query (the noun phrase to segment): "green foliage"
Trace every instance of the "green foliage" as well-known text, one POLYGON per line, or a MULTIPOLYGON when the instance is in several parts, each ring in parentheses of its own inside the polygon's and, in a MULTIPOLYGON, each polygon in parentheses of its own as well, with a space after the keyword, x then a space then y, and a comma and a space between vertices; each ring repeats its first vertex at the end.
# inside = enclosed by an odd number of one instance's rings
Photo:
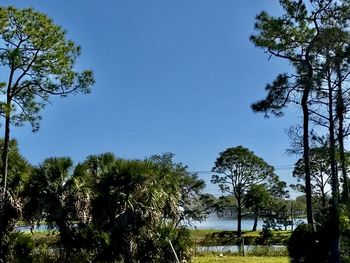
POLYGON ((276 248, 269 246, 256 246, 247 252, 247 255, 251 256, 262 257, 283 257, 288 256, 288 252, 286 248, 276 248))
POLYGON ((273 167, 269 165, 261 158, 257 156, 252 152, 241 146, 229 148, 219 154, 219 156, 215 162, 215 165, 212 170, 215 173, 212 178, 212 182, 218 185, 221 191, 229 193, 236 197, 243 197, 246 192, 254 185, 266 183, 268 179, 275 179, 274 171, 273 167))
MULTIPOLYGON (((329 148, 325 147, 319 147, 310 149, 310 174, 312 182, 312 187, 314 194, 315 198, 319 199, 318 202, 324 208, 327 204, 327 186, 330 186, 331 169, 330 164, 329 152, 329 148)), ((298 182, 304 183, 305 180, 304 163, 303 159, 299 159, 296 163, 293 172, 293 177, 297 178, 298 182)), ((305 192, 305 188, 303 184, 299 184, 291 186, 294 188, 304 193, 305 192)))
MULTIPOLYGON (((230 231, 208 230, 196 230, 191 230, 191 235, 197 246, 215 246, 236 245, 240 245, 242 241, 242 237, 237 237, 237 231, 230 231)), ((281 245, 286 245, 291 235, 291 231, 280 231, 268 229, 265 229, 264 232, 267 231, 269 235, 267 240, 262 238, 263 233, 258 231, 249 231, 241 233, 244 238, 244 243, 247 245, 264 245, 268 244, 281 245)))
POLYGON ((333 234, 328 226, 329 222, 325 222, 325 223, 321 225, 315 231, 311 225, 302 224, 297 227, 293 232, 288 243, 288 249, 291 260, 292 263, 305 262, 328 262, 329 253, 330 249, 330 238, 333 234))
POLYGON ((6 256, 6 261, 8 262, 25 263, 29 263, 34 262, 33 260, 32 253, 35 246, 34 242, 33 241, 30 237, 19 232, 12 232, 9 237, 9 241, 7 244, 7 250, 8 252, 6 256))
POLYGON ((265 208, 269 201, 271 197, 268 191, 265 187, 264 185, 253 185, 248 191, 245 197, 246 201, 246 205, 247 207, 251 207, 253 211, 257 214, 259 214, 259 211, 263 210, 265 208))
POLYGON ((258 238, 259 243, 265 244, 269 244, 270 243, 273 236, 273 233, 271 229, 269 228, 264 227, 262 231, 260 233, 259 240, 258 238))
POLYGON ((237 214, 237 201, 234 196, 230 195, 226 196, 220 196, 220 197, 213 200, 212 207, 218 216, 219 217, 230 216, 232 217, 236 212, 237 214))
POLYGON ((140 240, 140 249, 136 258, 141 262, 153 262, 157 263, 168 262, 175 262, 175 257, 171 248, 169 241, 170 240, 176 252, 178 257, 182 260, 190 260, 193 254, 193 242, 191 238, 190 233, 188 229, 184 227, 176 228, 171 224, 164 223, 158 226, 156 232, 157 233, 155 237, 146 232, 143 233, 140 240))
POLYGON ((221 191, 225 192, 234 197, 236 202, 235 207, 235 211, 237 215, 238 227, 237 226, 239 236, 241 232, 241 227, 242 209, 247 206, 247 199, 249 205, 253 206, 253 193, 261 192, 261 189, 251 190, 253 186, 265 184, 270 186, 272 190, 271 192, 276 196, 283 195, 285 183, 279 181, 277 176, 274 173, 273 167, 269 165, 262 159, 249 150, 241 146, 235 147, 229 148, 219 154, 219 156, 215 162, 215 166, 211 169, 215 173, 212 177, 211 182, 218 185, 221 191), (249 199, 245 198, 248 191, 253 191, 248 195, 249 199))
POLYGON ((340 248, 341 262, 347 263, 350 262, 350 212, 349 205, 342 205, 340 208, 340 227, 341 233, 340 248))
POLYGON ((276 116, 282 116, 283 112, 282 110, 286 107, 289 100, 288 98, 290 89, 292 88, 293 83, 290 83, 289 76, 286 74, 281 74, 277 76, 276 80, 271 84, 266 85, 265 89, 267 93, 266 98, 255 103, 250 106, 254 112, 265 112, 265 117, 269 117, 269 112, 276 116))
POLYGON ((306 213, 306 199, 305 195, 301 195, 294 199, 296 200, 291 200, 291 206, 294 218, 295 217, 303 217, 306 213))
POLYGON ((1 49, 0 56, 1 65, 8 68, 9 74, 9 80, 6 84, 6 89, 1 89, 3 93, 8 94, 8 100, 1 103, 2 115, 11 116, 11 122, 15 125, 23 125, 23 122, 29 122, 32 126, 34 131, 39 128, 40 114, 40 109, 44 107, 47 102, 50 95, 58 95, 65 96, 70 93, 75 93, 80 92, 87 93, 94 82, 93 76, 91 71, 78 72, 74 71, 74 66, 76 58, 80 55, 80 47, 76 45, 71 41, 66 39, 65 32, 62 28, 54 24, 52 20, 44 14, 37 12, 32 9, 19 9, 12 7, 0 7, 0 14, 1 23, 0 28, 1 49))
POLYGON ((24 206, 24 219, 28 220, 31 224, 38 223, 42 220, 45 219, 50 228, 59 227, 61 232, 67 227, 63 226, 67 211, 65 208, 67 180, 73 164, 71 159, 67 157, 63 157, 61 158, 50 158, 45 160, 39 167, 34 167, 30 182, 26 185, 25 193, 27 201, 24 206), (60 223, 56 222, 60 217, 60 223), (46 215, 44 219, 43 215, 46 215))
POLYGON ((229 148, 219 154, 219 155, 212 170, 216 173, 222 175, 221 177, 217 175, 213 176, 213 182, 219 185, 220 189, 224 192, 232 190, 232 188, 230 188, 230 184, 226 183, 226 179, 234 178, 235 174, 245 179, 240 182, 242 190, 246 189, 250 186, 255 183, 259 183, 273 174, 273 168, 266 163, 263 159, 257 156, 252 152, 241 146, 235 147, 229 148), (245 180, 247 183, 243 185, 245 180))
MULTIPOLYGON (((13 230, 15 221, 19 219, 23 199, 26 195, 21 192, 31 191, 37 199, 31 198, 31 206, 37 214, 35 218, 32 213, 31 217, 39 220, 40 202, 38 199, 42 196, 35 194, 33 187, 29 190, 26 186, 29 173, 29 166, 16 150, 10 149, 18 147, 10 139, 10 124, 20 126, 27 122, 31 124, 33 131, 37 131, 41 117, 40 110, 48 103, 50 95, 58 95, 65 96, 71 93, 88 93, 94 81, 93 75, 91 71, 78 72, 74 70, 75 62, 80 53, 80 48, 71 41, 66 39, 64 30, 55 24, 47 16, 32 9, 18 9, 14 7, 0 7, 0 59, 1 71, 9 76, 2 75, 7 81, 2 80, 0 93, 5 100, 0 103, 0 116, 5 118, 5 133, 1 159, 2 182, 3 186, 1 190, 5 198, 1 197, 0 208, 0 257, 6 254, 2 249, 6 247, 8 242, 8 234, 13 230), (8 180, 8 190, 6 184, 8 180)), ((59 203, 53 194, 48 200, 59 203)), ((55 189, 48 190, 56 194, 55 189)), ((27 208, 25 214, 31 213, 27 208)), ((42 189, 37 189, 42 193, 42 189)))
MULTIPOLYGON (((15 140, 10 141, 8 167, 9 184, 10 188, 9 195, 6 196, 6 199, 1 198, 0 203, 0 241, 2 245, 0 247, 0 257, 3 261, 5 259, 2 257, 10 252, 7 250, 11 248, 10 239, 9 235, 14 229, 16 221, 20 218, 21 214, 22 205, 23 205, 22 201, 24 188, 29 179, 31 167, 27 161, 23 158, 19 152, 18 146, 15 140)), ((3 140, 0 141, 0 146, 3 146, 3 140)), ((3 167, 3 164, 0 160, 0 167, 3 167)))
MULTIPOLYGON (((13 198, 18 198, 23 191, 25 186, 29 180, 30 175, 32 167, 24 157, 20 154, 17 141, 12 139, 9 144, 8 175, 8 185, 13 198)), ((4 140, 0 138, 0 148, 4 148, 4 140)), ((0 167, 3 167, 3 163, 0 157, 0 167)))
MULTIPOLYGON (((279 2, 283 10, 282 15, 275 17, 262 11, 256 18, 255 28, 258 34, 251 36, 251 41, 258 47, 263 49, 272 56, 284 59, 293 66, 294 72, 289 74, 280 74, 272 84, 267 86, 267 96, 252 106, 253 110, 267 114, 282 115, 282 110, 287 104, 292 103, 302 107, 303 123, 302 145, 303 149, 303 160, 298 161, 294 175, 301 181, 305 181, 305 187, 300 184, 293 187, 306 193, 307 203, 307 218, 309 224, 313 224, 313 202, 312 193, 320 199, 317 213, 322 214, 328 205, 328 199, 326 195, 328 180, 331 186, 333 211, 327 215, 333 219, 323 220, 321 227, 317 225, 317 235, 322 232, 328 234, 333 246, 324 246, 322 251, 330 251, 332 255, 331 262, 339 262, 338 246, 339 242, 339 187, 336 154, 336 148, 339 147, 343 184, 343 199, 348 200, 348 187, 347 170, 344 155, 344 139, 348 107, 348 95, 345 91, 348 87, 349 62, 349 18, 350 8, 349 1, 335 1, 331 0, 321 1, 283 0, 279 2), (310 137, 309 124, 310 120, 317 125, 321 131, 327 133, 326 138, 330 140, 320 148, 310 149, 310 137), (328 221, 333 221, 331 225, 328 221)), ((346 217, 342 217, 341 222, 346 225, 346 217)), ((328 243, 319 241, 324 244, 328 243)))
POLYGON ((340 250, 341 262, 344 263, 349 263, 350 261, 350 237, 348 233, 347 235, 343 235, 340 241, 340 250))
POLYGON ((8 163, 10 132, 10 124, 21 127, 26 122, 30 123, 34 132, 38 130, 41 117, 40 112, 49 101, 50 95, 59 95, 64 97, 72 93, 88 93, 94 82, 92 71, 78 72, 74 70, 75 62, 80 53, 80 48, 71 41, 66 39, 65 32, 62 28, 54 24, 49 17, 30 8, 20 9, 13 7, 0 7, 0 62, 2 72, 6 72, 6 83, 0 82, 3 87, 0 92, 5 101, 0 102, 0 116, 5 118, 5 125, 4 146, 2 150, 2 180, 4 196, 9 194, 11 199, 11 192, 7 191, 8 163))
POLYGON ((173 159, 175 155, 172 153, 163 153, 165 154, 151 156, 150 161, 156 165, 160 173, 158 176, 162 177, 162 181, 166 184, 165 187, 170 187, 179 190, 179 203, 180 209, 177 223, 184 222, 190 224, 194 221, 201 221, 205 219, 211 208, 207 201, 209 201, 207 195, 203 195, 202 192, 205 186, 204 180, 200 179, 196 173, 190 173, 187 166, 181 163, 174 163, 173 159))
POLYGON ((32 254, 33 262, 40 263, 48 263, 46 262, 55 263, 59 263, 59 257, 58 253, 46 244, 40 244, 34 248, 32 254))
POLYGON ((290 220, 291 215, 290 206, 291 206, 290 202, 281 198, 272 198, 269 203, 266 207, 262 212, 261 217, 263 218, 264 222, 263 228, 270 229, 280 229, 280 230, 286 227, 291 224, 290 220))
POLYGON ((215 262, 228 263, 236 262, 234 263, 288 263, 289 259, 286 257, 253 257, 255 256, 242 257, 234 255, 224 255, 222 256, 210 254, 204 254, 194 258, 196 259, 192 262, 197 263, 211 263, 215 262))
POLYGON ((340 229, 345 232, 350 231, 350 216, 349 214, 341 213, 340 216, 340 229))
POLYGON ((57 228, 60 234, 58 243, 59 251, 59 261, 64 262, 112 262, 116 261, 133 262, 138 260, 142 262, 164 262, 173 255, 168 240, 172 242, 179 256, 184 259, 189 259, 191 254, 191 241, 189 233, 185 228, 181 227, 181 223, 188 219, 201 220, 206 214, 205 207, 202 202, 201 193, 205 183, 194 174, 189 173, 185 165, 173 163, 173 154, 157 156, 144 160, 131 160, 117 159, 113 154, 107 153, 95 156, 89 156, 86 161, 77 165, 73 170, 72 161, 68 158, 50 158, 46 160, 39 166, 33 169, 32 179, 26 187, 25 219, 33 224, 45 220, 49 227, 57 228))
MULTIPOLYGON (((310 260, 313 260, 315 256, 314 254, 317 246, 316 240, 316 236, 312 226, 302 224, 297 227, 292 234, 290 240, 288 244, 288 249, 291 260, 291 262, 295 263, 300 262, 313 262, 310 260)), ((312 261, 314 262, 318 262, 320 261, 312 261)))
MULTIPOLYGON (((309 51, 314 41, 316 34, 316 29, 314 28, 312 19, 309 19, 309 15, 304 1, 282 0, 280 3, 284 11, 283 16, 277 17, 272 16, 263 11, 256 16, 255 30, 258 32, 249 38, 256 46, 265 50, 271 55, 285 59, 292 63, 295 67, 298 73, 306 70, 306 65, 309 60, 309 51)), ((264 112, 266 117, 270 114, 277 116, 283 116, 283 109, 291 102, 295 102, 295 97, 299 98, 298 93, 303 92, 302 86, 311 80, 305 78, 306 74, 299 78, 299 77, 284 73, 278 75, 273 83, 266 86, 267 96, 262 100, 252 105, 252 109, 257 112, 264 112)))

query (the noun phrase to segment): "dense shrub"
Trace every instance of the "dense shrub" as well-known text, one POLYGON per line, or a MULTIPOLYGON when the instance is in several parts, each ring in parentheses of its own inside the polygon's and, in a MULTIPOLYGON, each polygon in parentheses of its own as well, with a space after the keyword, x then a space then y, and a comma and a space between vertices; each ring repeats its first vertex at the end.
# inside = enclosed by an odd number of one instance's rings
POLYGON ((255 246, 246 253, 250 256, 255 256, 274 257, 278 257, 287 256, 288 254, 288 252, 286 248, 282 247, 263 246, 262 246, 255 246))
POLYGON ((350 263, 350 236, 346 235, 344 237, 344 234, 341 238, 340 242, 340 246, 341 262, 344 263, 350 263))
POLYGON ((310 260, 314 258, 315 249, 317 248, 316 233, 310 225, 301 224, 294 230, 292 234, 288 243, 288 249, 291 260, 292 263, 307 262, 313 262, 310 260))
POLYGON ((59 255, 58 250, 56 250, 50 247, 46 244, 39 244, 33 249, 32 254, 33 262, 38 263, 48 263, 46 262, 54 263, 58 263, 59 261, 59 255))
POLYGON ((40 165, 31 169, 31 179, 25 186, 23 219, 31 224, 45 220, 46 226, 59 232, 55 244, 51 247, 40 246, 25 253, 34 257, 36 262, 122 262, 126 263, 135 262, 166 262, 175 258, 169 242, 170 240, 179 258, 189 260, 192 253, 192 241, 188 230, 179 226, 186 220, 202 220, 206 214, 200 198, 200 193, 205 183, 195 175, 187 171, 187 167, 181 164, 177 164, 172 162, 173 154, 167 154, 144 160, 129 160, 117 159, 113 154, 107 153, 101 155, 88 157, 85 162, 74 167, 71 159, 67 157, 55 158, 48 158, 40 165))
POLYGON ((273 237, 273 233, 271 229, 266 227, 264 227, 262 231, 258 234, 260 234, 258 239, 257 240, 258 243, 261 244, 270 244, 270 240, 271 241, 273 237))
POLYGON ((14 232, 9 235, 9 239, 7 245, 7 250, 8 252, 6 256, 6 262, 28 263, 34 262, 33 260, 32 253, 35 246, 35 244, 31 237, 23 234, 24 233, 18 232, 14 232))
POLYGON ((141 262, 153 262, 157 263, 168 262, 175 262, 175 257, 174 253, 171 248, 169 241, 171 242, 177 255, 180 260, 185 260, 189 261, 193 253, 194 244, 188 229, 184 227, 175 228, 174 225, 164 223, 157 227, 156 236, 145 232, 141 240, 140 239, 139 249, 138 253, 136 257, 141 262))
POLYGON ((288 249, 291 260, 292 263, 296 263, 303 262, 312 263, 316 262, 320 263, 324 262, 328 262, 329 253, 330 249, 330 239, 331 233, 329 232, 331 228, 327 221, 323 225, 319 225, 315 231, 311 225, 303 224, 299 225, 293 232, 288 243, 288 249))

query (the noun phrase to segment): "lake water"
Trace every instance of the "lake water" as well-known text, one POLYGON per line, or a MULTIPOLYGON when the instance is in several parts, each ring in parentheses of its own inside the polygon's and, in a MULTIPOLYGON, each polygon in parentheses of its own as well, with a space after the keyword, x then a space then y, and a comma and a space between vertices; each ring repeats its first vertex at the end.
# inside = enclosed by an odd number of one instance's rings
MULTIPOLYGON (((225 246, 200 246, 196 248, 197 253, 198 252, 208 252, 227 253, 233 253, 242 251, 241 247, 240 246, 232 245, 227 245, 225 246)), ((272 251, 281 251, 286 249, 286 246, 280 245, 261 246, 257 245, 245 245, 243 250, 247 253, 254 251, 255 249, 262 248, 268 248, 272 251)))
MULTIPOLYGON (((237 220, 232 218, 218 218, 215 214, 211 214, 206 220, 202 222, 198 222, 194 223, 195 224, 189 227, 191 228, 202 229, 225 230, 237 230, 237 220)), ((251 230, 255 221, 252 219, 243 219, 241 225, 242 223, 242 230, 244 231, 251 230)), ((47 226, 44 224, 39 226, 36 226, 34 230, 36 231, 40 231, 47 230, 47 226)), ((16 229, 20 231, 30 231, 30 226, 18 226, 16 229)), ((258 220, 257 230, 262 230, 263 223, 262 219, 258 220)), ((303 222, 306 223, 306 219, 298 219, 294 220, 295 226, 303 222)), ((288 229, 292 229, 289 226, 288 229)))
MULTIPOLYGON (((192 228, 203 229, 226 230, 237 230, 237 219, 231 218, 218 218, 215 214, 211 214, 206 220, 202 222, 197 222, 193 224, 195 225, 190 227, 192 228)), ((252 219, 242 219, 242 230, 252 230, 253 224, 254 224, 254 220, 252 219)), ((299 224, 307 221, 304 219, 298 219, 294 220, 294 224, 295 223, 294 227, 299 224)), ((261 219, 258 222, 257 228, 258 230, 262 230, 263 222, 261 219)), ((290 225, 287 229, 291 229, 290 225)))
MULTIPOLYGON (((190 228, 202 229, 225 230, 231 231, 233 230, 237 230, 237 219, 231 218, 218 218, 215 214, 211 214, 206 220, 202 222, 196 223, 190 228)), ((241 247, 236 245, 227 245, 223 246, 200 246, 196 247, 196 252, 203 252, 226 253, 233 253, 241 251, 241 247)), ((287 246, 279 245, 262 246, 258 245, 245 245, 244 248, 245 253, 249 253, 260 247, 264 248, 268 248, 273 251, 285 251, 287 246)), ((243 231, 252 230, 253 225, 255 221, 252 219, 243 219, 241 223, 243 231)), ((260 218, 258 221, 257 229, 262 231, 263 222, 260 218)), ((307 221, 304 219, 299 219, 294 220, 295 226, 294 224, 294 228, 296 225, 307 221)), ((289 226, 288 229, 292 229, 289 226)))

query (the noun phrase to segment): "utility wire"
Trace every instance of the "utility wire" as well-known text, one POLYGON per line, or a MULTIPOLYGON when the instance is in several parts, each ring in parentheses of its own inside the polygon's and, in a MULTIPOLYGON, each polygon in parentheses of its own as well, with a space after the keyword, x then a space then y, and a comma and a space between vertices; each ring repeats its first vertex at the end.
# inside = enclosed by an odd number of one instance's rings
MULTIPOLYGON (((294 169, 294 164, 293 166, 289 166, 287 165, 285 166, 275 167, 275 170, 278 171, 286 170, 290 170, 294 169)), ((211 171, 211 170, 204 170, 200 171, 195 171, 190 173, 194 173, 201 174, 210 173, 216 173, 211 171)))

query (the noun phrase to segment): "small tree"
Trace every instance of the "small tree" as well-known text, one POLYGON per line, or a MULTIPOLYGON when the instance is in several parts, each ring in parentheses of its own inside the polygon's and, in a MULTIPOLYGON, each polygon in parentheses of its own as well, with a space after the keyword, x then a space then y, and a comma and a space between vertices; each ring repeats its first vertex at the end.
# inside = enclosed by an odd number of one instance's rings
POLYGON ((245 197, 246 203, 246 207, 250 209, 253 213, 255 218, 253 227, 252 231, 256 231, 259 216, 262 217, 265 221, 269 221, 271 226, 271 222, 281 221, 281 216, 286 219, 285 207, 284 203, 286 202, 284 198, 289 197, 289 193, 286 189, 286 183, 279 180, 278 176, 274 176, 269 179, 268 183, 264 184, 253 185, 248 191, 245 197))
POLYGON ((3 95, 0 104, 0 115, 5 118, 5 125, 4 145, 2 153, 2 177, 3 191, 5 196, 7 179, 9 142, 10 138, 10 123, 18 127, 26 122, 31 124, 33 131, 37 131, 39 127, 40 111, 47 103, 50 95, 58 95, 65 96, 71 93, 88 93, 91 85, 95 82, 91 71, 75 72, 74 67, 75 61, 80 53, 80 48, 71 41, 66 39, 64 29, 54 24, 52 20, 45 15, 30 9, 17 9, 13 7, 0 7, 0 61, 2 76, 7 75, 7 80, 3 78, 1 93, 3 95))
POLYGON ((311 197, 311 185, 309 161, 309 120, 310 116, 309 107, 309 98, 315 84, 314 68, 317 63, 312 53, 319 32, 319 14, 323 9, 323 4, 316 2, 311 17, 304 2, 305 1, 291 0, 280 0, 280 5, 284 10, 284 14, 279 17, 274 17, 263 11, 256 17, 255 29, 258 32, 249 39, 258 47, 262 48, 272 56, 284 59, 292 64, 295 69, 295 74, 279 74, 273 84, 266 87, 267 94, 266 98, 252 105, 253 111, 260 112, 271 113, 278 116, 283 114, 282 110, 291 102, 296 102, 301 105, 303 116, 303 152, 305 175, 307 206, 308 207, 307 214, 308 223, 313 225, 311 197))
MULTIPOLYGON (((14 230, 16 222, 20 219, 22 206, 24 200, 23 195, 24 189, 30 177, 32 167, 30 165, 22 156, 19 151, 17 143, 15 140, 11 140, 9 144, 9 149, 8 182, 9 187, 11 190, 11 197, 6 200, 2 200, 0 208, 0 245, 0 262, 9 262, 4 260, 9 252, 9 241, 10 241, 8 233, 14 230)), ((0 147, 2 147, 4 142, 0 139, 0 147)), ((3 165, 0 159, 0 167, 3 165)))
POLYGON ((254 224, 252 230, 252 231, 256 231, 257 229, 258 218, 262 211, 266 209, 270 202, 271 196, 270 194, 264 185, 253 185, 249 190, 245 198, 246 198, 246 206, 251 209, 254 215, 254 224))
MULTIPOLYGON (((321 201, 321 205, 324 209, 326 207, 327 197, 327 185, 329 185, 331 177, 330 164, 328 153, 328 149, 325 147, 321 147, 319 148, 312 148, 310 151, 310 168, 311 176, 312 188, 317 198, 321 201)), ((303 159, 300 159, 296 162, 293 173, 293 177, 297 178, 298 182, 305 180, 304 165, 303 159)), ((298 185, 291 185, 291 187, 300 190, 305 193, 304 185, 296 184, 298 185)))
POLYGON ((219 156, 215 162, 215 166, 211 169, 215 173, 212 177, 211 181, 219 186, 221 191, 233 195, 237 201, 237 222, 238 220, 237 230, 239 237, 241 234, 241 228, 242 210, 245 206, 245 194, 252 186, 264 183, 266 180, 275 176, 273 167, 269 165, 261 158, 257 156, 252 152, 241 146, 229 148, 219 154, 219 156))
POLYGON ((176 225, 183 223, 190 224, 195 221, 203 221, 209 212, 209 207, 204 202, 202 191, 205 186, 204 180, 200 179, 196 173, 192 173, 188 171, 188 166, 181 163, 176 163, 173 161, 175 154, 171 153, 164 153, 160 155, 153 155, 150 159, 159 169, 161 178, 167 176, 169 180, 164 180, 164 183, 168 184, 168 188, 179 189, 180 194, 179 199, 179 204, 180 210, 176 224, 176 225))

